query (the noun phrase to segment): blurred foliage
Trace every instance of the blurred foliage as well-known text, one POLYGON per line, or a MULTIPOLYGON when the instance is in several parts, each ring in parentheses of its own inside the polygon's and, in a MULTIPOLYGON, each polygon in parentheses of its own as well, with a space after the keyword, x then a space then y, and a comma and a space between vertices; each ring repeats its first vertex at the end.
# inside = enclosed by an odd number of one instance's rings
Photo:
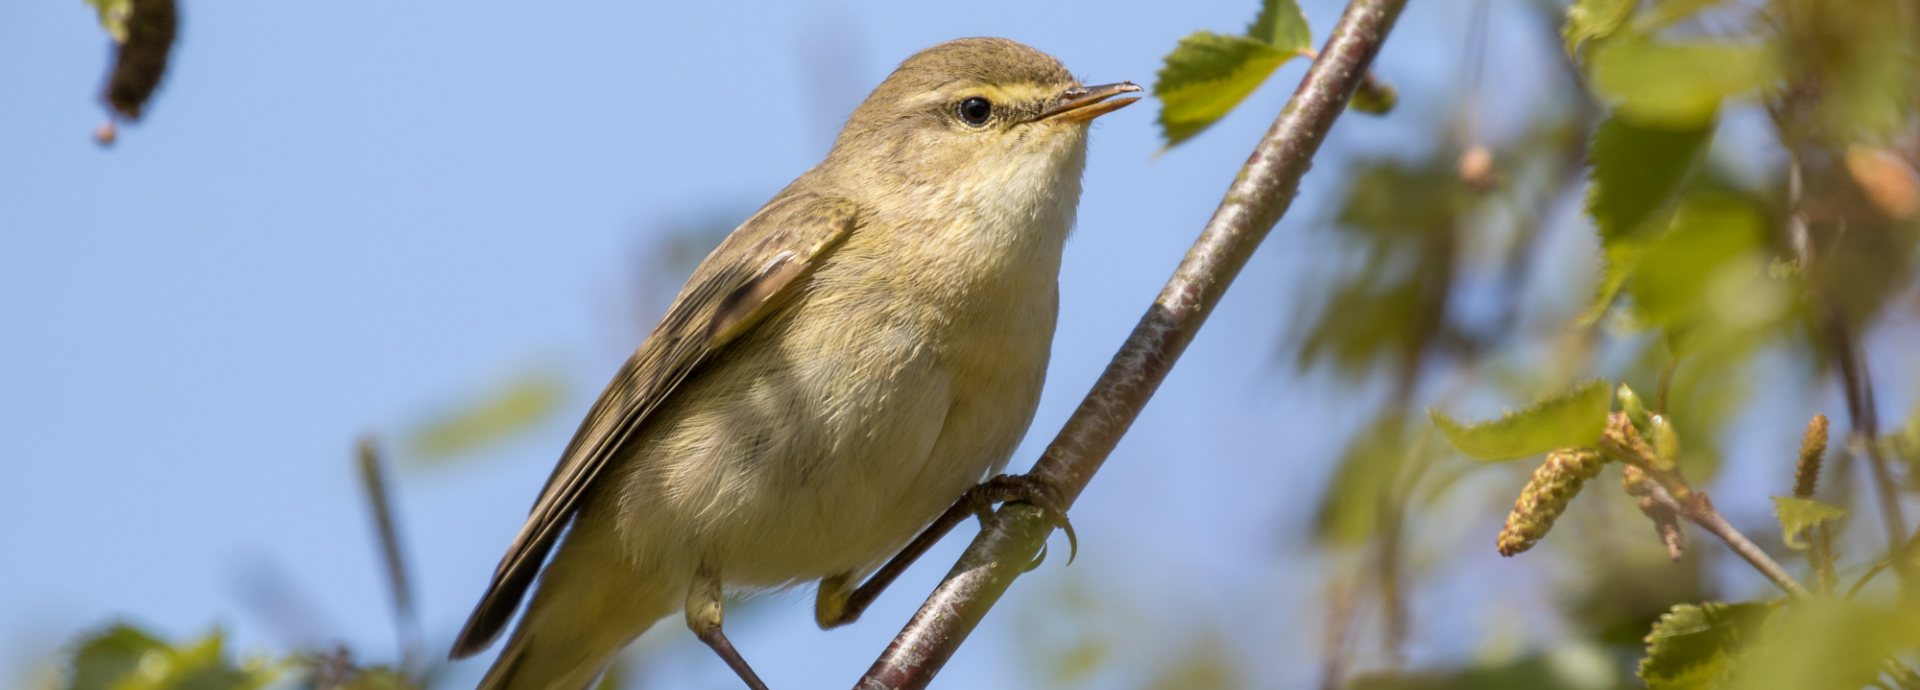
POLYGON ((127 39, 126 22, 133 9, 132 0, 86 0, 87 4, 95 9, 102 27, 116 43, 124 43, 127 39))
POLYGON ((1019 610, 1018 643, 1025 665, 1037 671, 1037 677, 1058 688, 1082 685, 1111 664, 1125 632, 1139 627, 1126 600, 1102 588, 1102 584, 1074 572, 1042 597, 1037 605, 1019 610))
MULTIPOLYGON (((1679 561, 1674 563, 1642 524, 1611 524, 1597 525, 1599 529, 1620 533, 1629 545, 1597 541, 1580 543, 1565 555, 1580 562, 1583 575, 1570 584, 1561 608, 1569 623, 1596 642, 1610 647, 1639 649, 1653 626, 1675 606, 1714 599, 1718 594, 1706 578, 1708 559, 1697 549, 1687 551, 1679 561)), ((1572 516, 1588 516, 1576 511, 1572 516)))
MULTIPOLYGON (((1709 574, 1717 537, 1686 526, 1686 540, 1663 546, 1658 521, 1667 487, 1698 508, 1706 499, 1697 491, 1734 463, 1771 476, 1774 488, 1715 493, 1722 502, 1753 505, 1792 486, 1790 447, 1769 458, 1726 457, 1734 420, 1769 409, 1760 399, 1819 400, 1828 375, 1856 398, 1849 414, 1855 434, 1874 429, 1871 371, 1858 355, 1861 339, 1912 328, 1914 280, 1920 197, 1920 7, 1911 2, 1577 0, 1540 24, 1557 29, 1568 59, 1560 99, 1529 114, 1500 142, 1482 141, 1477 75, 1466 77, 1459 140, 1409 155, 1359 159, 1345 165, 1345 194, 1327 225, 1345 254, 1306 279, 1287 344, 1299 371, 1330 371, 1339 385, 1381 393, 1338 456, 1316 510, 1316 543, 1346 553, 1328 579, 1357 581, 1378 607, 1329 602, 1328 617, 1377 616, 1378 670, 1346 678, 1352 645, 1327 644, 1323 688, 1582 687, 1551 670, 1556 653, 1602 645, 1609 666, 1631 659, 1652 688, 1920 687, 1920 677, 1898 664, 1920 650, 1910 630, 1889 621, 1914 620, 1916 574, 1895 575, 1901 597, 1840 602, 1833 596, 1883 571, 1911 571, 1912 554, 1875 552, 1857 529, 1912 534, 1912 524, 1872 524, 1851 504, 1889 490, 1920 491, 1920 419, 1851 447, 1898 462, 1891 483, 1849 481, 1848 463, 1828 463, 1840 476, 1819 499, 1774 498, 1781 529, 1747 533, 1816 584, 1815 599, 1722 601, 1709 574), (1405 564, 1475 558, 1422 539, 1469 510, 1502 511, 1511 503, 1471 495, 1490 486, 1513 492, 1534 461, 1484 468, 1501 482, 1466 481, 1408 421, 1424 406, 1444 445, 1473 460, 1515 460, 1557 449, 1599 449, 1610 412, 1625 411, 1655 481, 1636 468, 1615 491, 1607 480, 1567 486, 1576 501, 1522 498, 1514 514, 1566 511, 1546 545, 1506 564, 1580 573, 1553 583, 1555 641, 1458 669, 1401 670, 1410 605, 1420 573, 1405 564), (1587 268, 1537 249, 1563 204, 1578 207, 1599 259, 1590 300, 1571 304, 1536 296, 1588 278, 1587 268), (1495 401, 1546 400, 1482 425, 1457 423, 1445 413, 1495 401), (1769 122, 1770 132, 1726 127, 1736 117, 1769 122)), ((1486 5, 1479 5, 1468 40, 1484 40, 1486 5)))
POLYGON ((1178 652, 1172 659, 1141 686, 1142 690, 1241 690, 1250 686, 1244 672, 1239 668, 1240 660, 1228 652, 1226 643, 1218 631, 1208 630, 1197 635, 1178 652))
POLYGON ((1356 443, 1350 444, 1336 466, 1330 483, 1317 510, 1314 528, 1315 539, 1326 544, 1356 546, 1366 543, 1378 532, 1383 515, 1378 504, 1367 499, 1390 491, 1407 459, 1406 420, 1399 413, 1385 412, 1358 435, 1356 443))
POLYGON ((1324 362, 1343 375, 1355 377, 1400 364, 1417 354, 1437 330, 1455 268, 1454 223, 1467 198, 1454 182, 1452 167, 1442 159, 1431 159, 1412 165, 1388 159, 1358 161, 1350 175, 1351 182, 1333 227, 1351 258, 1351 268, 1341 271, 1329 293, 1307 292, 1302 297, 1313 302, 1321 294, 1329 295, 1320 303, 1303 304, 1296 312, 1293 340, 1297 343, 1296 365, 1302 370, 1324 362))
POLYGON ((1607 690, 1627 687, 1607 665, 1611 662, 1595 649, 1574 647, 1552 655, 1539 655, 1502 663, 1491 663, 1459 670, 1363 675, 1355 678, 1347 687, 1351 690, 1607 690))
POLYGON ((218 631, 176 646, 126 623, 117 623, 82 636, 72 644, 62 690, 257 690, 275 679, 278 669, 276 665, 256 659, 235 663, 224 649, 224 636, 218 631))
MULTIPOLYGON (((1301 278, 1284 345, 1296 374, 1324 372, 1342 394, 1324 416, 1346 415, 1313 516, 1311 539, 1327 582, 1321 687, 1374 689, 1543 688, 1647 688, 1920 688, 1920 678, 1900 664, 1920 654, 1920 547, 1888 549, 1877 538, 1903 541, 1914 530, 1861 503, 1885 492, 1920 493, 1920 404, 1907 397, 1908 420, 1880 428, 1862 340, 1912 338, 1920 222, 1920 9, 1915 0, 1578 0, 1472 5, 1470 42, 1528 25, 1566 62, 1498 131, 1483 119, 1479 63, 1468 59, 1457 121, 1423 123, 1432 145, 1338 160, 1339 195, 1321 224, 1334 249, 1301 278), (1617 409, 1652 458, 1632 474, 1611 467, 1550 505, 1557 516, 1541 547, 1511 560, 1493 560, 1492 539, 1438 539, 1494 525, 1537 462, 1471 463, 1528 458, 1562 448, 1596 452, 1617 409), (1765 557, 1783 559, 1796 579, 1820 578, 1812 596, 1783 599, 1722 572, 1743 566, 1709 533, 1688 526, 1685 552, 1670 552, 1649 520, 1662 508, 1640 475, 1651 469, 1703 501, 1709 486, 1765 557), (1409 640, 1472 629, 1482 621, 1448 620, 1425 629, 1415 616, 1435 574, 1465 571, 1492 607, 1522 611, 1450 667, 1407 668, 1409 640), (1849 424, 1818 499, 1773 498, 1781 539, 1764 522, 1765 499, 1792 486, 1792 447, 1761 448, 1762 431, 1805 422, 1777 417, 1811 404, 1849 424), (1485 424, 1459 424, 1440 411, 1488 410, 1502 403, 1522 408, 1485 424), (1859 397, 1841 414, 1832 389, 1859 397)), ((1020 653, 1040 684, 1215 689, 1262 686, 1244 635, 1208 623, 1161 630, 1096 580, 1075 580, 1022 615, 1020 653)), ((390 689, 428 687, 438 678, 400 654, 393 666, 355 664, 343 649, 230 662, 218 634, 176 646, 128 625, 88 633, 66 651, 66 690, 249 690, 290 675, 300 687, 390 689)), ((1312 34, 1295 0, 1263 0, 1244 34, 1191 33, 1178 41, 1154 83, 1166 147, 1184 143, 1227 115, 1293 57, 1314 58, 1312 34)), ((403 436, 408 458, 440 463, 512 437, 549 418, 567 392, 560 379, 540 373, 513 380, 403 436)), ((626 308, 645 329, 692 267, 752 210, 747 207, 672 228, 636 268, 640 308, 626 308)), ((89 0, 115 41, 126 41, 137 0, 89 0)), ((1372 74, 1350 108, 1385 113, 1398 95, 1372 74)), ((639 685, 631 651, 604 677, 599 690, 639 685)), ((396 526, 382 531, 392 573, 403 572, 396 526)))
POLYGON ((435 419, 430 420, 408 434, 405 445, 408 457, 427 463, 440 462, 493 444, 529 430, 548 419, 564 400, 566 389, 563 379, 550 373, 539 372, 521 375, 485 395, 435 419))

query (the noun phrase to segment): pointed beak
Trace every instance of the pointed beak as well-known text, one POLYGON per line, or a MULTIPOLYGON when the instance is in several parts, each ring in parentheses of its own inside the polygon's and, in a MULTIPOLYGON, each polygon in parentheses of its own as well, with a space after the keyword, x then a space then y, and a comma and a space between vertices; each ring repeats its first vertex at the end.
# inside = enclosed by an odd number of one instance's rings
POLYGON ((1141 87, 1129 82, 1068 89, 1059 96, 1059 104, 1035 117, 1034 121, 1050 120, 1062 122, 1085 122, 1104 114, 1117 110, 1138 101, 1138 97, 1109 100, 1121 94, 1144 91, 1141 87))

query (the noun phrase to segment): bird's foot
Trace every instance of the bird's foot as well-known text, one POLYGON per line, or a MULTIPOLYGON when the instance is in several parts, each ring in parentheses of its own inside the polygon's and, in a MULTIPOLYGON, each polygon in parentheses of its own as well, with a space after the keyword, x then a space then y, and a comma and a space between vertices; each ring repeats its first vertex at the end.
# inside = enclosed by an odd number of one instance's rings
MULTIPOLYGON (((1077 556, 1077 537, 1065 511, 1062 493, 1050 480, 1032 473, 1017 475, 997 475, 968 490, 961 500, 970 506, 984 526, 991 513, 992 504, 1011 502, 1026 502, 1041 510, 1044 517, 1066 534, 1070 545, 1069 566, 1077 556)), ((1029 569, 1038 565, 1045 557, 1044 549, 1029 569)))

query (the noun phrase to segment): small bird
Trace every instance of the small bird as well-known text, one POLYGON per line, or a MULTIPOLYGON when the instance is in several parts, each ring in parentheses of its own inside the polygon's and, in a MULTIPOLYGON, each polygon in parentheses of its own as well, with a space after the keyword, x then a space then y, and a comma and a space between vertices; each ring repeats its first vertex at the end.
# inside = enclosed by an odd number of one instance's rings
POLYGON ((908 58, 856 108, 826 159, 775 196, 703 260, 660 322, 608 385, 577 431, 452 649, 455 660, 478 653, 499 636, 545 563, 527 612, 480 685, 481 690, 585 690, 619 650, 664 616, 684 608, 688 626, 754 688, 766 688, 722 632, 723 594, 819 582, 815 617, 823 629, 851 622, 917 551, 900 551, 936 518, 952 523, 997 501, 1028 499, 1057 514, 1041 481, 997 476, 1033 421, 1056 324, 1060 259, 1077 210, 1090 120, 1139 100, 1114 97, 1142 90, 1130 83, 1085 87, 1052 56, 1008 39, 968 38, 933 46, 908 58), (865 585, 850 586, 901 552, 865 585))

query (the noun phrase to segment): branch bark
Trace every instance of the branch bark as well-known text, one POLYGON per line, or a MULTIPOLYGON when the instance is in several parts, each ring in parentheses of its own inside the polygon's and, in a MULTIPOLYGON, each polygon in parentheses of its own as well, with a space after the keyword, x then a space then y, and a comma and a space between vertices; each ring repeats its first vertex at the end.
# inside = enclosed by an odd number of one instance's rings
MULTIPOLYGON (((1071 506, 1139 414, 1257 246, 1289 208, 1318 148, 1360 84, 1407 0, 1352 0, 1300 86, 1241 170, 1198 240, 1092 389, 1033 468, 1032 474, 1059 489, 1062 508, 1071 506)), ((1039 509, 1024 502, 1004 505, 986 525, 944 580, 856 685, 859 690, 923 689, 1040 549, 1052 528, 1039 509)))

